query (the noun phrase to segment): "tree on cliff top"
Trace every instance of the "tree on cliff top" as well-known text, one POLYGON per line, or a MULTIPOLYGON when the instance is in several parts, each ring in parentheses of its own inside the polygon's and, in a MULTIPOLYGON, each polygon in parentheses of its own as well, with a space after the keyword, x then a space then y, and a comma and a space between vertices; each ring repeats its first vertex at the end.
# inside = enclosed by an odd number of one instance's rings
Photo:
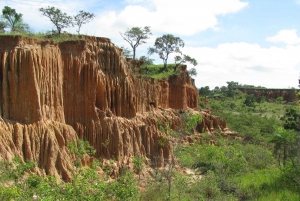
POLYGON ((11 8, 7 6, 6 5, 2 11, 2 17, 4 20, 5 21, 0 21, 0 32, 4 32, 4 28, 5 28, 9 27, 11 30, 11 32, 25 31, 29 31, 29 25, 25 23, 23 23, 22 16, 24 16, 20 13, 17 13, 16 10, 11 8))
POLYGON ((82 25, 87 23, 91 21, 96 16, 92 13, 86 12, 82 10, 78 12, 80 13, 75 16, 74 17, 74 22, 75 22, 74 24, 78 26, 78 30, 75 31, 80 35, 80 30, 82 25))
POLYGON ((149 54, 157 53, 161 59, 162 59, 164 64, 164 69, 163 67, 162 71, 166 71, 167 69, 167 62, 170 54, 173 53, 179 53, 180 55, 176 55, 174 59, 176 64, 174 68, 174 72, 175 71, 178 65, 188 62, 192 63, 194 66, 197 65, 197 61, 193 58, 187 55, 180 56, 182 53, 180 49, 184 47, 184 42, 181 38, 173 36, 172 34, 167 34, 160 37, 158 37, 155 42, 154 47, 150 47, 149 50, 149 54))
POLYGON ((67 15, 67 14, 62 12, 61 10, 54 7, 49 7, 49 6, 46 8, 40 8, 39 11, 41 11, 43 15, 49 18, 50 20, 55 26, 58 32, 58 35, 60 35, 63 28, 65 28, 69 27, 73 25, 72 22, 72 17, 67 15))
POLYGON ((130 29, 126 29, 128 30, 124 33, 119 32, 121 33, 120 34, 124 40, 128 42, 132 48, 133 50, 133 60, 135 60, 136 50, 137 47, 142 44, 146 43, 145 40, 148 39, 149 39, 149 35, 152 35, 151 31, 149 26, 145 26, 144 28, 138 27, 133 27, 130 29))

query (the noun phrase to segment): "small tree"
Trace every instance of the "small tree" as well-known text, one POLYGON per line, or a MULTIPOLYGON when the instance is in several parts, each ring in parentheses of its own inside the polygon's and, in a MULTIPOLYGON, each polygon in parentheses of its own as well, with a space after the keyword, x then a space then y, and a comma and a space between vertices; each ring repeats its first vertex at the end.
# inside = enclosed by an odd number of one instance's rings
POLYGON ((244 105, 245 105, 249 107, 255 107, 255 98, 252 94, 250 95, 246 95, 246 100, 245 98, 244 105))
POLYGON ((154 47, 150 47, 149 50, 149 54, 157 53, 161 59, 162 59, 164 64, 164 68, 161 70, 166 71, 167 69, 167 63, 169 55, 169 54, 174 53, 178 53, 182 54, 180 50, 180 48, 183 48, 184 46, 184 42, 181 38, 173 36, 172 34, 167 34, 160 37, 158 37, 155 42, 154 47))
POLYGON ((123 53, 126 58, 131 58, 132 56, 131 50, 129 50, 129 48, 122 46, 118 48, 122 49, 123 53))
POLYGON ((124 34, 120 32, 120 34, 124 40, 128 42, 132 48, 133 50, 133 61, 135 58, 136 52, 136 48, 140 45, 146 43, 145 40, 148 39, 149 39, 149 35, 152 35, 151 31, 149 26, 145 26, 143 29, 140 27, 132 27, 131 29, 127 29, 127 30, 124 34))
MULTIPOLYGON (((196 59, 190 57, 190 56, 183 54, 183 56, 176 55, 174 59, 175 60, 175 64, 176 64, 174 68, 174 71, 176 71, 177 67, 178 66, 184 63, 188 62, 195 66, 198 64, 196 60, 196 59)), ((196 73, 196 74, 192 74, 194 75, 198 75, 197 74, 197 72, 194 68, 194 72, 192 73, 196 73)))
POLYGON ((150 58, 146 56, 142 56, 138 59, 143 62, 144 65, 153 65, 153 63, 154 59, 150 59, 150 58))
POLYGON ((285 167, 287 159, 291 156, 290 155, 291 146, 295 140, 295 132, 292 130, 287 130, 283 128, 279 127, 276 133, 271 137, 270 142, 273 143, 274 143, 274 154, 277 155, 279 166, 281 166, 280 162, 282 157, 283 165, 285 167))
POLYGON ((74 19, 75 23, 74 24, 78 26, 78 30, 76 30, 79 36, 80 34, 80 30, 82 25, 87 23, 91 21, 96 16, 92 13, 86 12, 82 10, 78 12, 80 13, 73 17, 75 18, 74 19))
POLYGON ((41 11, 43 15, 49 18, 51 22, 55 25, 59 35, 61 34, 61 30, 64 28, 70 27, 72 24, 72 17, 67 15, 67 14, 62 12, 61 10, 54 7, 49 7, 49 6, 46 8, 40 8, 39 11, 41 11))
POLYGON ((10 27, 12 33, 18 30, 18 28, 21 28, 23 23, 22 20, 22 15, 21 13, 17 13, 16 10, 11 8, 7 6, 6 5, 2 11, 3 17, 7 22, 8 23, 2 22, 0 22, 0 32, 1 30, 3 31, 5 27, 10 27))

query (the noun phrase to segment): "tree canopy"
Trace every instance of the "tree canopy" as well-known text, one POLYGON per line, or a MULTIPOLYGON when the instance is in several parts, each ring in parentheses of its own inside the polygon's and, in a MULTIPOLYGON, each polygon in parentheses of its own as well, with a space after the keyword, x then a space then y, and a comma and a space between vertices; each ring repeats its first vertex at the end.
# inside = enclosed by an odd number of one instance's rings
POLYGON ((164 66, 164 70, 166 70, 167 66, 167 62, 168 60, 169 54, 174 53, 179 53, 181 54, 180 48, 183 48, 184 46, 184 42, 181 38, 173 36, 172 34, 167 34, 160 37, 158 37, 155 42, 154 47, 150 47, 149 50, 149 54, 157 53, 159 56, 163 61, 164 66))
POLYGON ((91 21, 96 16, 92 13, 86 12, 82 10, 80 10, 78 14, 75 16, 74 17, 74 24, 78 26, 78 30, 76 30, 79 35, 80 35, 80 30, 82 25, 87 23, 91 21))
POLYGON ((155 42, 154 47, 150 47, 149 50, 149 54, 157 53, 159 56, 163 61, 164 67, 162 70, 165 71, 167 68, 167 64, 169 57, 170 53, 178 53, 181 55, 176 55, 174 58, 176 65, 175 64, 174 71, 175 71, 178 65, 188 62, 192 63, 195 67, 197 65, 197 61, 189 56, 184 54, 182 55, 181 49, 179 48, 183 48, 185 44, 184 45, 184 41, 181 38, 173 36, 172 34, 166 34, 161 37, 158 37, 155 42))
POLYGON ((10 28, 11 30, 11 32, 24 31, 28 31, 29 29, 29 28, 28 24, 24 23, 23 24, 22 16, 24 16, 20 13, 17 13, 16 10, 11 8, 7 6, 5 6, 2 11, 2 18, 5 20, 1 21, 0 22, 0 32, 4 32, 5 27, 6 28, 10 28))
POLYGON ((49 7, 49 6, 46 8, 40 8, 39 11, 43 13, 42 14, 50 19, 50 20, 55 26, 57 30, 59 36, 61 34, 61 30, 64 28, 70 27, 72 24, 73 26, 72 17, 67 15, 67 14, 62 12, 61 10, 54 7, 49 7))
POLYGON ((151 31, 149 26, 145 26, 144 28, 138 27, 132 27, 131 29, 127 29, 125 33, 121 33, 120 31, 120 34, 124 40, 128 42, 132 48, 133 50, 133 59, 135 59, 136 53, 136 48, 140 45, 146 43, 145 39, 149 39, 149 35, 152 35, 151 31))

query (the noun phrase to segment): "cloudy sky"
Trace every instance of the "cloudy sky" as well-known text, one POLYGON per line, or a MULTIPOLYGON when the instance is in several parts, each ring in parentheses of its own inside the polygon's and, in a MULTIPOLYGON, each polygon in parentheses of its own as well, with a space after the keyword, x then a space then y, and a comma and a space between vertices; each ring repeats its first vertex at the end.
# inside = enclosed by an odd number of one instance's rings
MULTIPOLYGON (((153 34, 147 43, 137 48, 137 56, 146 55, 148 47, 153 45, 156 38, 166 34, 172 34, 181 38, 186 42, 183 52, 197 59, 198 63, 196 67, 198 74, 195 78, 197 88, 208 86, 212 89, 216 86, 227 86, 226 81, 234 81, 244 84, 263 86, 270 88, 298 88, 298 81, 300 69, 300 0, 83 0, 0 0, 0 7, 9 6, 15 9, 18 13, 22 13, 24 21, 36 32, 44 32, 54 28, 50 21, 37 10, 42 7, 53 6, 60 9, 70 15, 74 15, 80 10, 91 12, 96 15, 95 19, 82 27, 81 33, 96 36, 110 38, 115 45, 120 46, 131 47, 121 37, 119 32, 124 32, 127 28, 150 26, 153 34)), ((155 63, 163 63, 157 56, 153 56, 155 63)), ((66 30, 75 33, 75 29, 70 29, 66 30)))

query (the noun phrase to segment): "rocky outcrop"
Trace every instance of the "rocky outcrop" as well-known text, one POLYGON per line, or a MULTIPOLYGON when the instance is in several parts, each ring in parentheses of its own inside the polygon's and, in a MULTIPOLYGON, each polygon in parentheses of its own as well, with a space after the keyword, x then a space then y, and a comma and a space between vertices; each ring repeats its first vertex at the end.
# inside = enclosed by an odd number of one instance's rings
MULTIPOLYGON (((71 173, 74 169, 73 161, 77 159, 68 151, 66 144, 80 138, 88 141, 96 150, 96 158, 116 159, 120 166, 128 164, 133 155, 145 156, 150 160, 155 157, 161 161, 169 159, 172 151, 167 141, 162 147, 157 141, 163 140, 163 134, 159 131, 157 122, 169 122, 173 125, 180 125, 180 119, 175 109, 197 108, 198 92, 183 66, 179 75, 161 80, 137 77, 123 55, 122 51, 106 38, 87 37, 83 40, 59 42, 49 41, 40 41, 19 36, 0 36, 0 138, 1 142, 0 151, 1 157, 9 160, 16 155, 23 160, 34 160, 38 166, 37 173, 42 174, 50 174, 62 177, 65 181, 71 179, 71 173)), ((227 125, 218 120, 213 120, 207 113, 202 128, 209 130, 215 128, 222 129, 227 125)), ((89 159, 82 162, 88 164, 89 159)))
POLYGON ((265 96, 267 100, 270 99, 275 99, 279 97, 283 97, 283 100, 289 102, 295 101, 297 100, 297 96, 296 95, 299 90, 293 89, 261 89, 243 88, 239 88, 237 89, 243 92, 243 93, 250 94, 254 95, 255 97, 264 96, 265 96))

